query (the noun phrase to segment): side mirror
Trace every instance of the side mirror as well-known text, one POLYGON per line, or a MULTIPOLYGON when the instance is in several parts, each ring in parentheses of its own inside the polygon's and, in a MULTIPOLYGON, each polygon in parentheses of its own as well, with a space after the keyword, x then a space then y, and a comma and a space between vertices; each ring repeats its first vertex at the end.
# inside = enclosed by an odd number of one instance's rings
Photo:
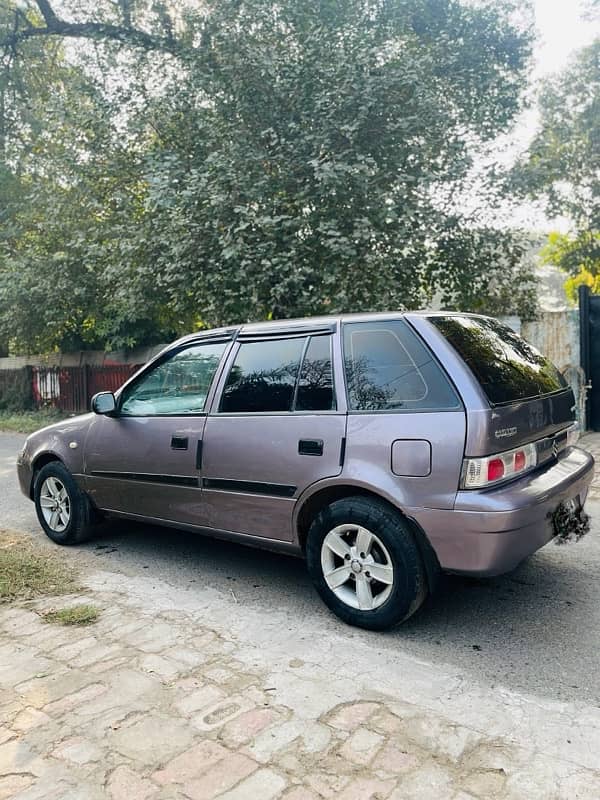
POLYGON ((108 415, 112 413, 116 410, 116 401, 113 393, 109 391, 103 391, 105 392, 100 392, 94 395, 91 400, 91 410, 97 414, 108 415))

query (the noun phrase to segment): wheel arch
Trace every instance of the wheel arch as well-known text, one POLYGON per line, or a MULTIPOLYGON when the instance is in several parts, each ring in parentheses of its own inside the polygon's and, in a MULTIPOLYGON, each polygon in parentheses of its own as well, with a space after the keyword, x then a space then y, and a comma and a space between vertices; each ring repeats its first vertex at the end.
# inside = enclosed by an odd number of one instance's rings
POLYGON ((410 516, 402 509, 383 495, 358 484, 345 483, 328 485, 316 490, 302 501, 295 516, 295 531, 301 551, 305 552, 306 542, 310 526, 318 514, 327 506, 336 501, 347 497, 356 496, 369 497, 381 503, 401 516, 410 529, 416 541, 423 563, 427 577, 429 593, 435 590, 441 569, 437 556, 425 532, 415 519, 410 516))
POLYGON ((29 495, 32 501, 34 498, 34 488, 37 475, 42 468, 48 464, 54 462, 58 462, 65 466, 64 461, 55 453, 46 451, 41 453, 33 459, 32 464, 31 480, 30 484, 29 495))

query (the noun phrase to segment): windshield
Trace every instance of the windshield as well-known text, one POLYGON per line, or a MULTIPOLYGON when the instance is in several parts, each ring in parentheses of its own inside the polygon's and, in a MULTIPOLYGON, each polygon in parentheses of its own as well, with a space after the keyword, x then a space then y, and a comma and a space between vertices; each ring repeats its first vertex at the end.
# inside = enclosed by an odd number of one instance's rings
POLYGON ((566 387, 567 383, 554 364, 507 326, 492 318, 453 316, 432 316, 428 319, 444 336, 457 351, 475 375, 491 404, 495 405, 533 398, 561 390, 566 387))

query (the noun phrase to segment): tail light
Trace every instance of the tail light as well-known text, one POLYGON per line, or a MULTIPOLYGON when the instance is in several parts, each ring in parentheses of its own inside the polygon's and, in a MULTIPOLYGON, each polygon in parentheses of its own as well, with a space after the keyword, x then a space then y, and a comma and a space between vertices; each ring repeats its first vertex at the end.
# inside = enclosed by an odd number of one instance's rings
POLYGON ((530 470, 537 465, 537 449, 534 443, 485 457, 464 459, 461 480, 461 487, 466 489, 487 487, 502 481, 510 479, 530 470))

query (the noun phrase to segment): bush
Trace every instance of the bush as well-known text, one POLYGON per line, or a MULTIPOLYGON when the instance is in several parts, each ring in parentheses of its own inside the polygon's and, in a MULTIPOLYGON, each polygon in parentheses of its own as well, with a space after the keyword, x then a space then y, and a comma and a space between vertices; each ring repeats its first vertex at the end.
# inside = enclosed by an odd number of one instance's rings
POLYGON ((8 370, 0 370, 0 411, 23 411, 32 410, 35 406, 32 385, 32 371, 31 367, 24 367, 20 369, 8 370))

